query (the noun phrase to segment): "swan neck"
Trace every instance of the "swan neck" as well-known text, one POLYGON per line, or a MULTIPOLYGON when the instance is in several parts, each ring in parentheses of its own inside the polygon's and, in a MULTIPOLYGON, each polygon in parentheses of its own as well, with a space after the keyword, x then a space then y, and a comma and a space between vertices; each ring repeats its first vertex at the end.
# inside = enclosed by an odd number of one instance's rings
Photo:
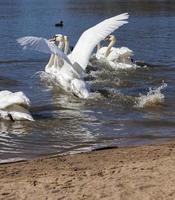
POLYGON ((52 54, 51 55, 49 61, 47 65, 49 67, 53 65, 54 57, 56 55, 52 54))
POLYGON ((62 50, 63 51, 65 47, 65 42, 64 41, 60 41, 58 45, 58 48, 62 50))
POLYGON ((116 39, 114 37, 109 44, 106 51, 105 56, 106 58, 110 53, 110 51, 112 47, 116 44, 116 39))
POLYGON ((97 53, 100 49, 101 47, 101 44, 99 42, 96 47, 97 49, 97 53))
POLYGON ((65 40, 64 38, 64 53, 67 55, 69 52, 69 41, 67 37, 65 40))

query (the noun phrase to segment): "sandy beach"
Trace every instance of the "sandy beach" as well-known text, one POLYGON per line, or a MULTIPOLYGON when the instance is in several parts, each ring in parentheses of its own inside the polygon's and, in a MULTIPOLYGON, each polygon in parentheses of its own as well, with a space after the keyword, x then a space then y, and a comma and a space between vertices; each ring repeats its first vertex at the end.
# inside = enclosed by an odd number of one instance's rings
POLYGON ((28 161, 9 164, 4 164, 0 165, 0 200, 10 200, 14 199, 19 200, 25 199, 36 200, 59 200, 63 199, 70 200, 81 200, 85 199, 94 200, 98 199, 111 200, 154 200, 171 200, 175 199, 175 142, 158 145, 150 145, 138 147, 120 148, 96 151, 90 153, 62 156, 52 156, 28 161))

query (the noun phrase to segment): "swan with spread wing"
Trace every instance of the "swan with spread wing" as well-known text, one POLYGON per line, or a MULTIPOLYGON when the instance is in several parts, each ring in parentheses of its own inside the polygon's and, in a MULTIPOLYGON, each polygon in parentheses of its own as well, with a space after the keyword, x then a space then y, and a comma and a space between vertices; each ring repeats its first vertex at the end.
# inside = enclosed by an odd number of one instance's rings
MULTIPOLYGON (((25 49, 27 48, 30 49, 56 55, 58 59, 59 63, 57 69, 54 69, 54 72, 51 70, 54 78, 65 91, 72 93, 80 98, 88 98, 89 94, 89 91, 87 86, 83 79, 83 74, 86 68, 93 50, 100 41, 105 39, 108 35, 115 31, 116 29, 125 24, 128 23, 127 20, 129 16, 127 12, 107 19, 83 32, 75 46, 72 52, 67 56, 57 45, 50 41, 46 39, 37 37, 22 37, 17 40, 20 45, 25 49)), ((57 40, 57 37, 54 37, 55 41, 57 40)))
POLYGON ((5 91, 0 91, 0 119, 15 121, 18 120, 25 120, 34 121, 34 120, 29 111, 30 105, 30 101, 23 92, 14 92, 14 93, 7 90, 3 90, 5 91))

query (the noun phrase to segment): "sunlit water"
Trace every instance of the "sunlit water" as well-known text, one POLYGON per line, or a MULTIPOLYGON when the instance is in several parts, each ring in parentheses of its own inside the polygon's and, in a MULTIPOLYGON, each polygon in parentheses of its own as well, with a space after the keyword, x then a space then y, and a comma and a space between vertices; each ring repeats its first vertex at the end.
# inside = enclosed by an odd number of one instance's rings
POLYGON ((136 145, 154 143, 175 138, 175 105, 174 97, 175 89, 174 85, 175 81, 175 53, 174 38, 175 28, 174 24, 175 20, 175 5, 174 1, 139 1, 89 0, 85 1, 61 0, 59 2, 55 0, 46 1, 38 0, 25 1, 18 0, 14 1, 10 0, 0 1, 0 90, 22 91, 31 99, 32 103, 31 112, 36 122, 10 122, 0 121, 0 162, 11 161, 19 159, 26 159, 34 157, 56 153, 60 154, 81 152, 103 147, 136 145), (68 35, 73 46, 81 33, 81 32, 102 20, 108 17, 122 13, 123 12, 129 12, 130 16, 129 23, 115 32, 117 39, 117 46, 126 46, 134 51, 134 60, 140 60, 137 67, 126 70, 113 70, 108 66, 92 60, 93 65, 96 70, 87 75, 86 80, 90 86, 92 94, 92 98, 85 100, 81 100, 66 94, 54 86, 51 81, 45 81, 44 74, 36 72, 43 71, 49 57, 48 55, 27 51, 22 51, 16 42, 16 38, 27 35, 41 36, 49 38, 56 33, 62 33, 68 35), (61 19, 64 21, 64 28, 58 28, 53 25, 61 19))

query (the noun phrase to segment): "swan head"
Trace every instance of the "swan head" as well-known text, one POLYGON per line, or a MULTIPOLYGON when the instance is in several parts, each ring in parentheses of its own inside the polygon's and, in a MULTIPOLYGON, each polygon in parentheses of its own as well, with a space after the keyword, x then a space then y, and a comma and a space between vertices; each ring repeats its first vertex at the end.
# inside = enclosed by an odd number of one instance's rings
POLYGON ((54 37, 49 40, 51 42, 55 42, 53 43, 58 44, 60 42, 64 42, 64 36, 61 34, 56 34, 53 36, 54 37))
POLYGON ((68 36, 64 35, 63 38, 64 36, 64 41, 68 41, 68 36))
POLYGON ((104 39, 107 41, 109 41, 116 42, 116 38, 115 35, 111 35, 113 34, 109 35, 104 39))
POLYGON ((73 79, 71 82, 71 88, 75 96, 79 97, 80 98, 84 99, 88 98, 89 94, 89 90, 88 90, 87 86, 83 80, 77 79, 73 79))

